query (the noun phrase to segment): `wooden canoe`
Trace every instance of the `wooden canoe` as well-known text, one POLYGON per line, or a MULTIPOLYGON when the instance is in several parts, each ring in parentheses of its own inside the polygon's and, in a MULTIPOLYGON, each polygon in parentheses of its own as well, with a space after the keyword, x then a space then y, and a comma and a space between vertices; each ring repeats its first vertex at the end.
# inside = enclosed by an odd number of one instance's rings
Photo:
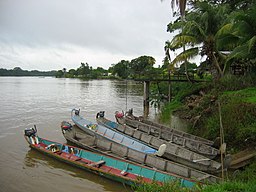
MULTIPOLYGON (((164 154, 162 156, 173 161, 177 162, 198 170, 206 172, 213 173, 219 172, 222 167, 221 163, 213 160, 200 154, 194 152, 186 149, 185 148, 180 146, 164 140, 145 133, 137 129, 130 129, 126 127, 128 126, 118 126, 119 130, 117 128, 118 123, 117 125, 115 122, 102 123, 104 122, 99 119, 104 119, 103 115, 97 115, 96 118, 98 122, 103 124, 109 128, 118 131, 122 132, 137 140, 138 140, 154 148, 155 147, 156 148, 164 144, 166 145, 166 149, 164 154)), ((229 154, 225 160, 224 164, 226 169, 229 165, 231 156, 229 154)))
POLYGON ((129 110, 124 116, 121 112, 116 112, 115 116, 118 123, 121 124, 125 124, 129 126, 133 127, 137 129, 143 130, 150 133, 167 140, 171 140, 172 137, 176 137, 181 142, 186 142, 187 139, 192 140, 196 143, 201 143, 212 146, 219 145, 219 140, 217 137, 216 141, 207 140, 207 139, 187 133, 177 129, 173 129, 167 126, 151 121, 146 119, 141 116, 139 117, 135 116, 132 114, 132 110, 129 110))
POLYGON ((119 131, 141 140, 141 139, 148 144, 153 145, 153 147, 159 147, 158 145, 164 144, 168 142, 172 145, 177 145, 185 148, 189 150, 202 155, 210 159, 214 159, 219 153, 219 150, 213 147, 200 142, 198 142, 192 139, 188 138, 181 137, 180 135, 172 134, 167 140, 167 137, 160 137, 160 135, 155 135, 156 131, 152 129, 145 129, 145 127, 138 126, 137 130, 133 127, 126 125, 119 124, 115 122, 109 120, 104 117, 98 116, 97 121, 97 123, 108 127, 119 131), (153 137, 157 138, 159 142, 155 146, 154 143, 149 143, 151 142, 153 137), (147 138, 147 140, 143 140, 143 138, 147 138))
POLYGON ((79 115, 79 111, 74 109, 71 112, 71 118, 74 123, 81 129, 90 135, 95 135, 99 138, 105 138, 113 142, 130 148, 141 152, 149 154, 153 154, 157 153, 157 150, 143 143, 133 139, 129 137, 124 134, 117 132, 104 126, 102 126, 87 120, 79 115))
POLYGON ((39 137, 35 132, 32 134, 26 134, 30 131, 27 128, 24 135, 31 148, 36 150, 44 154, 71 165, 107 178, 113 180, 126 184, 130 185, 137 184, 150 183, 154 181, 159 184, 173 180, 178 180, 181 186, 188 187, 192 187, 195 183, 195 181, 179 177, 172 175, 168 173, 157 170, 138 164, 126 161, 119 158, 112 157, 92 152, 76 147, 52 141, 39 137))
POLYGON ((129 148, 124 146, 118 145, 106 139, 97 139, 97 137, 87 134, 75 125, 67 128, 62 127, 62 132, 67 141, 80 147, 88 150, 104 154, 104 155, 117 157, 123 159, 130 162, 131 161, 150 167, 154 169, 166 172, 180 178, 186 178, 190 180, 194 180, 200 183, 215 183, 220 181, 220 178, 210 174, 197 170, 188 167, 168 160, 163 159, 151 154, 145 154, 129 148))

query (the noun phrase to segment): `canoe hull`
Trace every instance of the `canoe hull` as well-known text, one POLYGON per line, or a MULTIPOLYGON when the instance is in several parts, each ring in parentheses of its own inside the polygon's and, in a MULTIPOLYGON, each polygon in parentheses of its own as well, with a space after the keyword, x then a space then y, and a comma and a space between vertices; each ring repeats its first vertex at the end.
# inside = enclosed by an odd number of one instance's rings
POLYGON ((153 127, 157 129, 158 130, 158 134, 160 134, 163 136, 165 136, 165 132, 167 131, 171 132, 176 135, 178 135, 184 138, 188 138, 195 141, 195 142, 202 143, 206 144, 211 146, 214 145, 214 142, 194 135, 175 129, 171 129, 171 128, 164 125, 159 124, 145 119, 142 117, 137 117, 132 114, 133 113, 129 113, 125 116, 116 116, 116 119, 118 123, 122 124, 126 124, 135 128, 138 128, 139 126, 143 127, 143 126, 148 128, 153 127))
POLYGON ((210 174, 199 171, 171 161, 166 160, 150 154, 144 154, 140 152, 118 145, 113 144, 108 140, 97 140, 97 137, 87 135, 87 134, 74 125, 72 129, 68 131, 62 131, 64 136, 66 140, 80 147, 84 148, 101 153, 105 155, 116 156, 127 161, 131 161, 145 165, 149 167, 154 167, 155 169, 170 173, 178 177, 193 179, 199 182, 206 183, 215 183, 219 181, 219 178, 210 174))
POLYGON ((98 137, 99 139, 104 138, 109 140, 114 143, 129 147, 129 148, 148 154, 154 154, 158 151, 156 149, 149 146, 132 138, 125 135, 126 134, 119 133, 113 130, 101 125, 95 124, 83 118, 79 115, 80 114, 75 112, 78 110, 72 110, 71 114, 71 118, 74 123, 82 130, 88 134, 94 136, 98 137))
MULTIPOLYGON (((153 137, 157 138, 160 140, 162 140, 162 144, 167 142, 170 143, 181 146, 187 149, 211 159, 215 158, 219 153, 219 150, 216 149, 210 146, 200 142, 197 142, 188 138, 185 138, 181 136, 175 134, 171 132, 168 132, 160 133, 160 130, 147 125, 141 126, 141 125, 136 129, 133 127, 126 125, 122 125, 111 121, 103 117, 98 117, 97 119, 97 123, 119 131, 133 137, 135 136, 136 139, 143 137, 147 137, 148 140, 153 137)), ((158 148, 160 146, 153 146, 158 148)), ((147 140, 145 144, 148 144, 147 140)))
POLYGON ((173 143, 148 134, 137 129, 134 129, 129 127, 125 125, 114 124, 114 122, 110 122, 110 121, 103 117, 100 117, 96 119, 98 123, 108 127, 108 128, 113 129, 113 130, 122 132, 150 146, 157 148, 164 144, 166 145, 166 150, 162 157, 164 157, 171 160, 198 170, 211 173, 215 173, 219 171, 221 167, 220 163, 212 160, 202 155, 189 150, 181 146, 177 145, 173 143), (195 160, 200 160, 198 161, 193 161, 195 160))
MULTIPOLYGON (((123 161, 117 158, 111 157, 106 156, 87 151, 82 149, 67 145, 54 142, 40 138, 37 136, 33 138, 29 137, 25 136, 31 148, 36 150, 48 156, 63 162, 82 169, 104 177, 113 180, 129 185, 137 184, 150 183, 154 181, 160 184, 167 181, 173 180, 177 178, 169 174, 135 164, 123 161), (60 150, 56 151, 52 150, 51 146, 59 147, 60 150), (36 138, 40 141, 35 143, 30 142, 36 138), (73 153, 69 153, 70 149, 73 153)), ((192 187, 194 184, 194 182, 184 179, 180 179, 181 186, 188 187, 192 187)))
POLYGON ((118 177, 114 175, 106 174, 103 172, 96 170, 91 169, 81 165, 82 164, 75 163, 77 162, 72 162, 58 156, 54 155, 51 153, 41 150, 40 150, 36 147, 34 145, 30 145, 31 148, 41 153, 57 160, 70 165, 84 170, 95 174, 106 178, 112 180, 131 186, 135 184, 135 182, 133 181, 128 180, 118 177))

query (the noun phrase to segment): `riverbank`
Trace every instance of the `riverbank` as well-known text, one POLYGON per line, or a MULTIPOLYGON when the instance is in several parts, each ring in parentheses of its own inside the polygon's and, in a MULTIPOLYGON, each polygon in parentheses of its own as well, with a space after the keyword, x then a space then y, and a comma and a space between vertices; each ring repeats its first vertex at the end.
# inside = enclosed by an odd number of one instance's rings
MULTIPOLYGON (((256 145, 256 81, 255 77, 247 77, 227 76, 217 83, 212 83, 196 85, 186 85, 186 91, 184 88, 180 88, 179 94, 176 94, 172 102, 166 105, 162 110, 160 119, 163 123, 167 123, 171 113, 187 121, 190 125, 188 128, 188 132, 212 140, 220 136, 220 127, 222 124, 224 131, 224 139, 227 146, 226 153, 233 154, 256 145)), ((232 172, 228 175, 226 175, 224 183, 214 185, 203 188, 198 187, 195 189, 185 189, 179 188, 174 191, 211 191, 256 191, 256 162, 255 161, 250 165, 237 170, 236 172, 232 172)), ((137 191, 165 191, 163 188, 151 190, 150 188, 137 191)), ((173 191, 170 187, 166 191, 173 191)))
POLYGON ((192 188, 188 188, 180 187, 180 183, 177 181, 168 182, 161 186, 155 183, 151 184, 147 184, 135 187, 134 186, 134 191, 139 192, 191 192, 255 192, 256 190, 256 181, 255 172, 252 172, 253 168, 250 168, 252 167, 256 168, 256 163, 250 167, 244 171, 244 174, 241 174, 236 177, 240 177, 240 181, 239 179, 226 181, 225 182, 213 185, 204 185, 198 184, 194 187, 192 188), (244 180, 248 175, 248 174, 252 175, 252 177, 246 180, 244 180))
POLYGON ((222 80, 217 84, 210 83, 202 85, 191 85, 190 87, 186 87, 186 93, 181 94, 177 94, 171 103, 165 105, 162 111, 160 119, 161 123, 167 123, 171 114, 178 116, 189 123, 188 132, 209 139, 213 140, 217 137, 219 137, 220 121, 220 116, 221 114, 224 130, 224 135, 228 148, 231 152, 235 152, 256 144, 256 82, 255 78, 238 78, 234 76, 229 76, 222 80), (221 113, 220 115, 218 104, 220 104, 221 113))

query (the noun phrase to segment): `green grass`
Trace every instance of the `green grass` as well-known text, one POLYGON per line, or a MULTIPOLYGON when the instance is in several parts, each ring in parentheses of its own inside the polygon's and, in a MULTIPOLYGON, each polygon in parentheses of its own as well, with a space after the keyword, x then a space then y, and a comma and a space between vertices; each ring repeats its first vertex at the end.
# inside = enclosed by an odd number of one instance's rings
MULTIPOLYGON (((191 86, 183 84, 176 87, 175 93, 175 99, 169 104, 168 104, 162 109, 161 120, 168 120, 172 111, 177 110, 183 111, 186 116, 194 117, 200 113, 201 117, 191 132, 196 135, 203 136, 209 139, 214 139, 219 136, 220 124, 219 114, 217 102, 221 103, 222 122, 224 129, 225 141, 227 144, 227 149, 229 153, 241 150, 247 147, 256 146, 256 75, 254 78, 248 77, 227 76, 220 81, 218 84, 207 87, 193 85, 191 86), (187 96, 198 93, 201 88, 206 93, 202 99, 199 105, 191 109, 186 108, 182 103, 187 96)), ((187 191, 192 192, 256 192, 256 161, 234 176, 229 176, 229 180, 223 183, 201 187, 201 185, 187 191)), ((160 186, 151 186, 150 190, 145 188, 145 190, 135 190, 141 192, 155 191, 176 192, 184 192, 184 188, 168 189, 168 187, 163 188, 160 186)))
POLYGON ((223 183, 212 185, 206 186, 203 190, 202 188, 202 192, 255 192, 256 190, 256 181, 246 182, 245 182, 228 181, 223 183))
POLYGON ((174 181, 172 182, 165 183, 161 186, 156 183, 142 185, 133 187, 134 192, 255 192, 256 190, 256 180, 251 180, 246 182, 238 181, 228 181, 221 183, 209 185, 196 185, 192 188, 186 188, 182 187, 174 181))
POLYGON ((242 98, 242 101, 250 103, 256 103, 256 88, 254 87, 249 87, 251 88, 241 89, 243 90, 231 91, 225 91, 224 94, 233 96, 237 98, 242 98))
MULTIPOLYGON (((256 145, 256 103, 248 102, 248 98, 255 98, 251 95, 256 89, 252 90, 246 90, 234 91, 226 93, 220 96, 218 100, 220 101, 221 105, 222 122, 224 129, 225 141, 229 147, 229 149, 233 149, 237 150, 245 148, 251 145, 256 145)), ((211 115, 207 117, 202 121, 200 126, 202 127, 205 136, 210 139, 213 139, 219 136, 220 125, 219 114, 217 106, 214 106, 211 115)))
POLYGON ((166 123, 170 121, 170 119, 172 112, 180 107, 181 107, 182 104, 178 101, 174 101, 170 103, 169 103, 163 107, 161 111, 160 122, 162 123, 166 123))
POLYGON ((132 187, 135 192, 199 192, 199 190, 197 190, 201 187, 197 186, 197 185, 192 188, 190 188, 182 187, 179 180, 173 180, 175 181, 171 181, 163 183, 161 186, 155 182, 151 183, 152 184, 146 183, 142 185, 139 185, 132 187))

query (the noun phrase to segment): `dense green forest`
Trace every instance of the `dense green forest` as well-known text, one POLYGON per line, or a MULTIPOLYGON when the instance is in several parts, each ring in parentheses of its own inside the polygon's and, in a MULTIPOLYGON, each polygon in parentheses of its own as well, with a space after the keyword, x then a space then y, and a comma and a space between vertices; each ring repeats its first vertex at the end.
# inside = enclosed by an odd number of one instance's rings
POLYGON ((9 69, 11 70, 0 68, 0 76, 55 76, 56 72, 57 71, 41 71, 35 70, 29 71, 27 70, 23 70, 19 67, 15 67, 14 69, 9 69))

